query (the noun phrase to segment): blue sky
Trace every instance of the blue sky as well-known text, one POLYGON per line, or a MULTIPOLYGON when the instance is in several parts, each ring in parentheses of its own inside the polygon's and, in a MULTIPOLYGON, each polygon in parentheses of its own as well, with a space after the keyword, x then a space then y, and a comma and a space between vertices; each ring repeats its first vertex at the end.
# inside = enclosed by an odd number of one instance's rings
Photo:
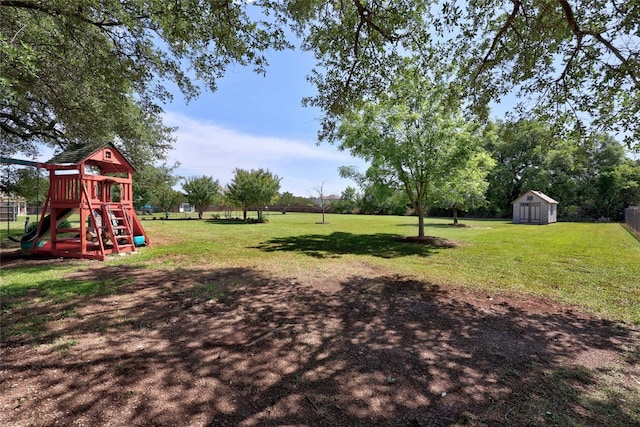
POLYGON ((302 97, 314 95, 316 89, 305 80, 315 63, 311 54, 298 51, 267 52, 269 63, 266 76, 258 75, 249 68, 231 66, 224 77, 218 81, 218 90, 213 92, 203 89, 201 96, 187 104, 181 95, 176 95, 173 103, 165 105, 165 124, 177 127, 175 149, 169 154, 169 160, 182 163, 175 173, 184 177, 207 175, 219 180, 222 186, 230 181, 235 168, 250 169, 266 168, 281 178, 281 192, 288 191, 300 197, 316 196, 321 185, 325 194, 339 194, 348 186, 356 186, 353 182, 339 177, 338 166, 354 165, 364 171, 367 164, 327 143, 317 144, 317 133, 320 127, 320 110, 301 106, 302 97))
MULTIPOLYGON (((266 76, 257 74, 250 68, 233 65, 229 67, 224 77, 218 80, 218 90, 212 93, 203 86, 200 97, 187 103, 176 88, 173 103, 163 105, 165 125, 176 127, 174 149, 168 154, 168 165, 176 161, 181 164, 174 173, 184 178, 205 175, 217 179, 223 186, 231 180, 235 169, 267 169, 282 179, 280 193, 288 191, 297 196, 306 197, 317 196, 321 185, 324 195, 339 195, 348 186, 357 187, 353 181, 341 178, 338 173, 339 166, 355 165, 364 173, 368 164, 327 143, 317 144, 317 133, 320 128, 320 110, 302 106, 302 98, 315 94, 315 88, 305 79, 315 64, 312 54, 300 51, 265 52, 269 62, 266 76)), ((53 149, 43 148, 37 157, 37 161, 46 161, 52 157, 53 149)), ((164 82, 171 88, 171 82, 164 82)), ((179 183, 175 188, 182 189, 179 183)))

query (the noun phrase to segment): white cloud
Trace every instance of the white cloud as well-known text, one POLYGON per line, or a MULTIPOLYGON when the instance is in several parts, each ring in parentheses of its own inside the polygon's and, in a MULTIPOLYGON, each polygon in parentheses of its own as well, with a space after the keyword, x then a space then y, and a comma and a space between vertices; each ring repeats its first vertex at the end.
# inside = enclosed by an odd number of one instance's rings
POLYGON ((169 112, 165 114, 165 124, 177 127, 175 148, 168 156, 170 161, 176 160, 182 164, 176 174, 186 177, 201 175, 211 176, 223 185, 229 182, 235 168, 248 169, 267 169, 283 178, 280 191, 290 191, 299 196, 314 195, 314 188, 319 187, 324 181, 327 192, 338 193, 353 183, 338 176, 337 167, 344 165, 364 165, 361 161, 353 158, 347 153, 338 151, 336 147, 325 143, 318 146, 314 141, 306 141, 267 136, 252 135, 216 124, 212 122, 197 120, 181 114, 169 112))

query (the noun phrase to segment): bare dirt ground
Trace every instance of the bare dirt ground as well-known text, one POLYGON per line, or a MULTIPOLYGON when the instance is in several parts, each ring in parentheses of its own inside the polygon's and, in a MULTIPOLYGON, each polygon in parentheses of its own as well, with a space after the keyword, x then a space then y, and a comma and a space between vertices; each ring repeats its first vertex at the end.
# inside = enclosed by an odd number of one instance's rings
MULTIPOLYGON (((626 396, 640 392, 640 333, 637 328, 605 321, 548 300, 472 292, 466 289, 452 289, 373 271, 359 277, 337 272, 319 279, 315 276, 283 277, 246 268, 148 270, 86 262, 86 267, 64 279, 76 285, 97 280, 105 286, 99 293, 62 303, 40 300, 37 291, 18 299, 2 301, 2 365, 0 369, 0 424, 4 426, 373 426, 634 425, 635 416, 620 408, 626 396), (608 392, 608 378, 619 385, 608 392)), ((22 261, 3 258, 3 270, 24 261, 39 266, 59 260, 22 261)))

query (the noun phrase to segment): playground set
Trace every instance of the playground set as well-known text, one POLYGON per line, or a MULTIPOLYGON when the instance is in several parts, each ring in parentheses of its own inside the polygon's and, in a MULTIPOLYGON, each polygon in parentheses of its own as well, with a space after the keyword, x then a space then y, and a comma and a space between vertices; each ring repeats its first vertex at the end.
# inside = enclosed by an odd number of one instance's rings
POLYGON ((44 168, 49 171, 49 187, 43 210, 48 215, 43 215, 35 228, 21 237, 22 249, 29 249, 31 253, 72 258, 79 258, 103 260, 110 254, 120 254, 137 251, 135 247, 149 245, 149 240, 134 210, 133 203, 132 177, 135 170, 118 149, 111 143, 95 145, 88 145, 62 152, 47 162, 34 164, 40 168, 44 168), (72 214, 80 214, 79 227, 70 227, 65 220, 72 214))

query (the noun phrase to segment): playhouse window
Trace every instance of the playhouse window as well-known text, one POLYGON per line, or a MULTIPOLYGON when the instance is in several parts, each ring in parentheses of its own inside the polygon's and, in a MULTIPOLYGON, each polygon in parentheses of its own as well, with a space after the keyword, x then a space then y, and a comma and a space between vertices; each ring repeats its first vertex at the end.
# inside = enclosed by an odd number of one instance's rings
POLYGON ((111 159, 111 152, 109 151, 105 151, 105 158, 107 159, 111 159))
POLYGON ((529 195, 529 197, 528 195, 526 199, 527 201, 531 201, 533 200, 533 196, 529 195))
POLYGON ((90 165, 86 165, 85 168, 85 174, 96 175, 100 175, 101 171, 100 170, 97 166, 90 165))

